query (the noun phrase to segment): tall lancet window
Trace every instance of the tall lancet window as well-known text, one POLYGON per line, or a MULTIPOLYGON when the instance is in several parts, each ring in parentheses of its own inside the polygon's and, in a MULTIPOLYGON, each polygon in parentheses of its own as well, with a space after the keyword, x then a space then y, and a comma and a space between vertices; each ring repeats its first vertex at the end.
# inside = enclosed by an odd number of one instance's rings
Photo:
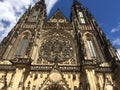
POLYGON ((28 44, 28 37, 26 36, 24 36, 18 48, 18 50, 16 54, 16 55, 21 56, 25 55, 27 50, 28 44))
POLYGON ((37 19, 38 11, 34 10, 31 14, 28 19, 29 22, 35 22, 37 19))
POLYGON ((85 24, 85 20, 82 12, 79 12, 80 23, 81 22, 83 24, 85 24))
POLYGON ((90 36, 89 38, 88 36, 87 43, 88 47, 91 58, 97 57, 96 56, 96 54, 93 41, 90 36))

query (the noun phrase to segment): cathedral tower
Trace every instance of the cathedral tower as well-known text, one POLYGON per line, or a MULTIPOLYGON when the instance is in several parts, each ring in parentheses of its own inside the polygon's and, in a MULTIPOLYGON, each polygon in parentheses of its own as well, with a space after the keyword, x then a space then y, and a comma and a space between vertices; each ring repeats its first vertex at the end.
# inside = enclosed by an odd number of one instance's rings
POLYGON ((96 21, 87 8, 84 8, 81 3, 76 0, 74 0, 71 8, 71 12, 70 21, 66 19, 63 13, 59 9, 49 18, 51 19, 46 20, 46 9, 45 0, 39 0, 33 7, 29 7, 23 15, 19 20, 15 26, 3 40, 0 45, 0 90, 119 90, 120 86, 120 73, 118 72, 120 69, 120 57, 118 53, 107 38, 98 25, 96 21))

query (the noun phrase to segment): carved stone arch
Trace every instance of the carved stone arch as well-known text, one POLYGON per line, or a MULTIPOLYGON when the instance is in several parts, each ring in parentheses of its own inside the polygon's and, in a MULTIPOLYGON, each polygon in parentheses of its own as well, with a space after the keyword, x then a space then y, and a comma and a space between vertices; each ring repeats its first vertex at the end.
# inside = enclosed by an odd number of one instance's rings
POLYGON ((96 51, 97 53, 97 49, 96 42, 95 38, 93 34, 89 32, 87 32, 83 34, 83 39, 86 51, 85 49, 85 51, 88 59, 89 58, 90 59, 94 57, 96 58, 97 56, 96 51))
POLYGON ((27 30, 26 30, 22 32, 21 32, 19 36, 21 38, 25 36, 25 35, 30 36, 31 36, 31 31, 27 30))
POLYGON ((82 40, 87 40, 87 36, 89 36, 93 38, 94 41, 95 39, 95 38, 93 34, 89 32, 85 32, 83 35, 83 37, 84 39, 82 40))
POLYGON ((51 85, 50 85, 43 90, 66 90, 63 86, 56 83, 51 85))
POLYGON ((4 56, 5 58, 12 59, 16 57, 16 52, 18 50, 18 48, 23 38, 26 38, 25 35, 28 35, 30 38, 31 32, 29 30, 24 30, 23 32, 19 32, 18 30, 17 33, 14 33, 14 37, 12 38, 11 43, 12 44, 11 47, 8 47, 8 50, 7 49, 4 56), (9 54, 6 54, 7 53, 9 52, 9 54), (14 43, 14 44, 13 43, 14 43), (8 51, 9 50, 9 51, 8 51))
POLYGON ((60 35, 69 39, 74 43, 74 37, 69 33, 65 31, 61 30, 51 30, 51 31, 44 33, 43 32, 42 38, 44 39, 50 36, 53 36, 53 34, 60 34, 60 35))
POLYGON ((24 30, 26 31, 21 32, 17 39, 18 43, 18 46, 21 42, 19 41, 22 41, 23 38, 27 38, 29 40, 31 36, 31 32, 28 30, 24 30))
MULTIPOLYGON (((18 53, 21 47, 22 46, 21 45, 25 45, 25 47, 23 46, 22 47, 24 47, 24 54, 19 54, 21 55, 24 55, 25 56, 27 52, 27 48, 29 47, 29 43, 31 36, 31 32, 28 30, 26 30, 22 32, 21 33, 18 37, 18 41, 17 39, 18 43, 17 47, 16 45, 16 50, 14 54, 15 55, 19 56, 17 55, 19 55, 18 53)), ((21 50, 22 50, 22 49, 21 48, 21 50)))
POLYGON ((100 48, 98 44, 97 40, 93 34, 89 32, 87 32, 83 34, 83 38, 86 49, 87 47, 88 49, 87 40, 91 40, 93 43, 94 48, 96 53, 96 59, 103 60, 104 59, 100 48))
POLYGON ((19 35, 21 35, 27 32, 30 34, 31 34, 31 30, 27 29, 23 29, 17 32, 19 32, 19 35))
POLYGON ((39 40, 39 42, 38 46, 42 46, 41 45, 44 41, 45 40, 49 39, 58 35, 58 37, 60 37, 70 40, 71 44, 75 47, 75 41, 73 37, 71 36, 73 35, 71 35, 67 32, 59 30, 55 31, 57 30, 53 30, 42 34, 42 39, 39 40))
POLYGON ((27 38, 29 41, 31 37, 31 32, 32 31, 26 30, 22 32, 21 32, 18 38, 19 44, 20 42, 23 38, 27 38))
POLYGON ((42 53, 46 53, 46 56, 48 53, 50 57, 49 59, 51 59, 48 61, 55 60, 50 58, 55 58, 54 57, 54 54, 56 57, 56 53, 55 55, 56 51, 55 50, 57 50, 58 48, 59 47, 60 47, 59 50, 59 52, 57 51, 57 56, 60 56, 56 58, 59 58, 59 61, 64 62, 64 60, 69 60, 71 58, 76 57, 76 53, 74 53, 75 51, 75 42, 73 38, 72 39, 70 34, 66 32, 64 34, 64 31, 55 31, 51 32, 52 31, 45 33, 44 33, 41 40, 40 39, 38 46, 41 48, 39 49, 38 52, 40 56, 38 57, 41 57, 42 53), (63 56, 66 57, 67 57, 66 54, 66 52, 69 52, 67 51, 69 48, 69 51, 71 47, 72 51, 72 54, 70 50, 70 52, 71 54, 67 56, 70 57, 66 59, 64 58, 63 60, 63 56), (48 47, 49 51, 48 49, 47 52, 44 52, 47 50, 43 50, 44 48, 45 47, 43 46, 48 47), (52 48, 55 47, 57 44, 57 48, 57 49, 54 48, 54 50, 52 48), (43 48, 43 49, 41 49, 42 46, 43 48), (67 47, 68 46, 70 47, 67 47))
POLYGON ((36 31, 32 29, 30 30, 28 31, 30 31, 32 36, 35 36, 36 31))
POLYGON ((64 77, 64 73, 59 70, 59 66, 57 64, 53 65, 53 66, 50 72, 48 73, 46 78, 42 84, 40 88, 40 90, 70 90, 69 85, 66 81, 66 79, 64 77))
POLYGON ((18 31, 19 35, 16 35, 18 36, 13 38, 14 42, 14 44, 11 48, 10 52, 8 56, 10 58, 15 58, 16 57, 16 53, 23 38, 25 38, 25 35, 28 35, 30 38, 31 32, 29 30, 25 30, 21 32, 18 31))

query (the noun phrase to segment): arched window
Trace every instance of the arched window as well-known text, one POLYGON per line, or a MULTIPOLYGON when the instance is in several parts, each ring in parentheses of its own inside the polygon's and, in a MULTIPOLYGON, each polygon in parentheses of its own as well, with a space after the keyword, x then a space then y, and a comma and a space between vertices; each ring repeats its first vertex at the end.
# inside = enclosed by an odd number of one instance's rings
POLYGON ((97 56, 96 55, 94 44, 93 41, 94 41, 92 37, 91 36, 87 36, 87 43, 90 55, 92 58, 97 56))
POLYGON ((85 24, 85 20, 82 12, 77 13, 79 14, 80 22, 83 24, 85 24))
POLYGON ((20 44, 19 45, 16 55, 21 56, 25 55, 27 50, 28 44, 28 37, 26 36, 24 36, 20 44))

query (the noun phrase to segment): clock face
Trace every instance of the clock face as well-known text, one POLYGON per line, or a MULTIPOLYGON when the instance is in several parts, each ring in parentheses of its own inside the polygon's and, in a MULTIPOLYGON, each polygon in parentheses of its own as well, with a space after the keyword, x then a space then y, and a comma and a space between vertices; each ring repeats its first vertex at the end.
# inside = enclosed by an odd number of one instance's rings
POLYGON ((73 54, 73 48, 69 41, 68 40, 64 40, 59 38, 51 38, 53 39, 46 40, 44 41, 40 48, 40 55, 42 58, 51 62, 62 62, 71 58, 73 54))

